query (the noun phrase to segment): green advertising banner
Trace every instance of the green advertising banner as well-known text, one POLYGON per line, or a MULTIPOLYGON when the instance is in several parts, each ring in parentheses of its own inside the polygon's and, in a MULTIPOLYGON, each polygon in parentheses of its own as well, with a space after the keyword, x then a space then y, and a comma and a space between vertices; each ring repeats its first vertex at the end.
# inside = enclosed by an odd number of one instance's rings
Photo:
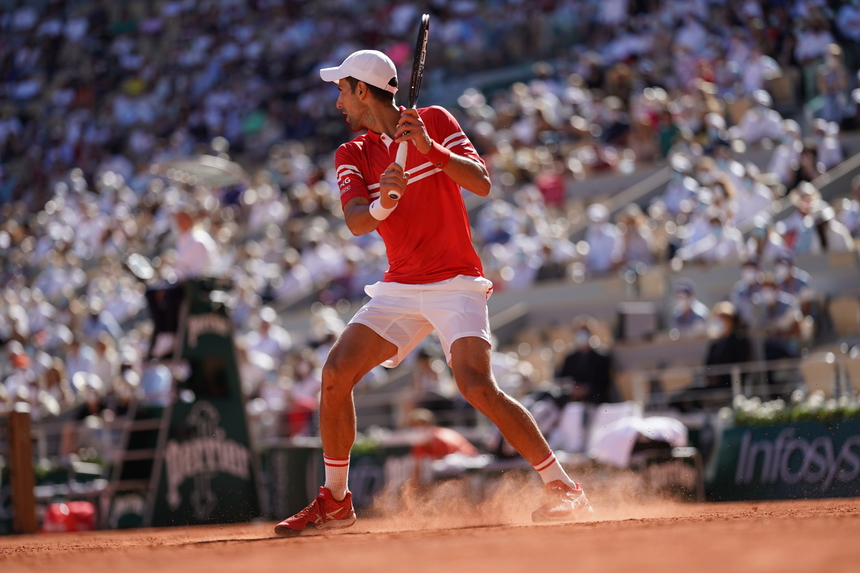
POLYGON ((169 434, 159 448, 160 455, 156 463, 158 482, 150 525, 156 526, 238 522, 258 517, 260 513, 255 458, 250 448, 244 405, 232 337, 233 325, 223 304, 213 302, 210 291, 228 287, 213 281, 190 281, 186 286, 185 299, 187 306, 181 321, 183 348, 181 356, 189 365, 189 376, 178 388, 179 399, 172 405, 169 434))
POLYGON ((708 499, 715 501, 774 500, 860 496, 860 420, 842 420, 831 423, 807 422, 759 427, 743 427, 724 430, 707 484, 708 499))

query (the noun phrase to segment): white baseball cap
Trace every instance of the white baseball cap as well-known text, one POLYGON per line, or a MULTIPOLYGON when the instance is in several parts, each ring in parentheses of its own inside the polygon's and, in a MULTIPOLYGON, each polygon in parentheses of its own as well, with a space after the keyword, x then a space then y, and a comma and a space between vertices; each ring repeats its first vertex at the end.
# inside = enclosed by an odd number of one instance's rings
POLYGON ((340 79, 351 77, 392 93, 397 93, 397 88, 389 84, 390 80, 397 77, 396 67, 390 58, 380 51, 372 50, 361 50, 353 53, 345 59, 341 65, 337 67, 320 69, 320 76, 324 81, 337 83, 340 79))

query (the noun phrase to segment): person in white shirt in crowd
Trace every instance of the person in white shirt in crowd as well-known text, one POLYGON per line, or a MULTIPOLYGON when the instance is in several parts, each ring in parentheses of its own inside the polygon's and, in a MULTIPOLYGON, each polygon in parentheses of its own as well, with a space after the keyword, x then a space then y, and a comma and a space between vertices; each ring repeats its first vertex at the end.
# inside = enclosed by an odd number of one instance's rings
POLYGON ((615 269, 623 261, 624 249, 623 238, 616 227, 609 220, 609 209, 604 205, 596 203, 589 206, 586 211, 587 216, 591 223, 585 234, 585 240, 590 248, 586 258, 586 267, 589 273, 597 275, 607 273, 615 269))
POLYGON ((256 330, 253 329, 244 337, 248 350, 260 352, 266 354, 279 363, 283 360, 293 345, 290 333, 277 323, 277 314, 271 306, 265 306, 260 309, 258 320, 259 324, 256 330))
POLYGON ((310 273, 303 263, 297 250, 291 247, 284 251, 282 258, 282 273, 281 280, 273 283, 273 293, 276 300, 282 304, 289 304, 303 298, 312 292, 314 284, 310 273))
POLYGON ((855 239, 860 237, 860 174, 852 179, 852 190, 854 197, 853 199, 845 198, 841 201, 841 208, 836 220, 844 225, 855 239))
POLYGON ((707 306, 696 298, 694 283, 688 279, 678 279, 673 288, 675 299, 671 325, 672 329, 677 329, 677 334, 683 338, 698 338, 706 336, 707 324, 710 312, 707 306))
POLYGON ((785 133, 783 117, 773 108, 773 100, 771 96, 766 90, 759 89, 752 92, 753 104, 741 117, 737 125, 733 126, 729 129, 729 136, 732 140, 739 139, 748 145, 753 145, 765 138, 773 140, 780 140, 785 133))
POLYGON ((676 256, 683 262, 697 262, 708 265, 713 264, 724 264, 738 261, 744 258, 746 254, 746 247, 741 233, 727 218, 724 212, 712 206, 707 211, 710 228, 709 234, 703 238, 678 250, 676 256))
POLYGON ((780 139, 780 143, 774 150, 768 162, 766 172, 775 175, 779 182, 784 185, 790 185, 794 183, 803 147, 802 133, 799 124, 794 120, 788 119, 783 122, 783 134, 780 139))
POLYGON ((691 200, 698 190, 699 184, 696 179, 690 176, 693 169, 692 161, 684 155, 680 153, 674 153, 669 161, 673 171, 672 177, 667 186, 661 198, 666 209, 672 216, 676 216, 682 212, 682 206, 684 202, 691 200))
MULTIPOLYGON (((94 370, 97 358, 95 351, 90 346, 82 344, 79 339, 74 338, 68 346, 65 357, 65 362, 68 379, 73 381, 77 373, 90 374, 94 370)), ((79 389, 72 387, 76 391, 79 389)))
POLYGON ((793 253, 797 255, 809 253, 816 255, 826 253, 835 253, 852 252, 855 247, 853 238, 847 228, 841 223, 835 219, 835 210, 823 200, 818 200, 812 204, 810 214, 813 224, 804 228, 803 232, 799 235, 793 253))
POLYGON ((712 205, 725 214, 726 220, 737 226, 737 215, 741 207, 738 201, 736 187, 730 178, 720 172, 716 180, 712 185, 711 190, 713 196, 712 205))
POLYGON ((814 15, 805 24, 801 24, 800 30, 797 34, 794 50, 795 59, 799 62, 802 68, 804 95, 807 101, 813 98, 817 93, 816 77, 818 64, 826 55, 830 45, 836 43, 824 17, 819 15, 814 15))
POLYGON ((101 332, 98 337, 94 345, 95 357, 91 373, 97 375, 102 382, 103 387, 109 390, 113 388, 116 377, 119 375, 120 367, 119 359, 114 342, 110 335, 106 332, 101 332))
POLYGON ((28 312, 29 326, 30 332, 37 333, 44 331, 52 326, 57 314, 56 308, 48 301, 40 289, 34 288, 30 290, 30 300, 28 312))
POLYGON ((757 260, 766 265, 772 265, 778 258, 789 254, 789 250, 780 234, 776 232, 774 226, 770 217, 761 213, 755 217, 754 224, 746 244, 748 257, 753 257, 757 260))
POLYGON ((81 333, 88 342, 93 343, 97 340, 102 333, 107 333, 113 338, 115 342, 119 342, 123 335, 122 329, 111 313, 104 309, 104 302, 99 298, 94 298, 89 301, 88 312, 84 317, 80 326, 81 333))
POLYGON ((833 43, 828 46, 823 62, 817 67, 817 89, 821 99, 821 108, 816 112, 816 116, 828 122, 839 122, 850 113, 848 105, 849 101, 848 96, 849 89, 848 80, 848 73, 843 62, 842 50, 838 44, 833 43))
POLYGON ((816 158, 817 162, 825 172, 841 163, 844 159, 844 155, 842 146, 839 140, 839 124, 835 121, 828 121, 822 118, 813 121, 811 138, 816 144, 817 153, 816 158))
POLYGON ((685 212, 688 221, 676 231, 676 236, 680 241, 680 246, 688 246, 693 244, 708 236, 711 230, 709 211, 713 204, 713 192, 707 187, 700 187, 690 203, 693 208, 685 212))
POLYGON ((742 263, 741 270, 741 277, 733 286, 729 295, 729 300, 735 307, 744 324, 749 325, 753 324, 755 317, 755 304, 756 298, 761 286, 761 274, 758 259, 754 257, 749 257, 742 263))
POLYGON ((620 212, 616 219, 616 225, 624 241, 624 253, 622 261, 625 265, 637 263, 643 263, 650 266, 653 262, 656 248, 654 242, 653 234, 647 223, 647 218, 640 207, 636 203, 631 203, 620 212))
POLYGON ((789 197, 796 210, 783 220, 778 223, 775 228, 782 236, 788 249, 792 252, 796 252, 799 237, 805 233, 814 224, 810 215, 813 203, 821 199, 820 193, 816 187, 807 181, 803 181, 795 188, 790 191, 789 197))
POLYGON ((737 195, 736 190, 743 184, 744 168, 742 163, 736 159, 729 143, 726 139, 720 139, 711 151, 713 163, 714 182, 730 183, 732 188, 729 192, 730 195, 737 195))
POLYGON ((751 47, 749 57, 744 61, 737 62, 741 68, 741 83, 744 94, 751 94, 757 90, 765 88, 767 81, 780 76, 782 72, 781 68, 776 60, 762 52, 758 46, 755 45, 751 47))
POLYGON ((744 167, 744 175, 740 185, 737 189, 737 202, 741 207, 735 215, 735 223, 739 228, 747 221, 760 214, 771 206, 775 198, 770 188, 761 181, 761 175, 759 167, 749 161, 744 167))
POLYGON ((189 279, 203 277, 218 270, 219 258, 217 244, 211 236, 200 224, 196 224, 193 213, 190 209, 182 209, 175 214, 175 221, 178 234, 176 239, 175 256, 173 267, 178 283, 189 279))

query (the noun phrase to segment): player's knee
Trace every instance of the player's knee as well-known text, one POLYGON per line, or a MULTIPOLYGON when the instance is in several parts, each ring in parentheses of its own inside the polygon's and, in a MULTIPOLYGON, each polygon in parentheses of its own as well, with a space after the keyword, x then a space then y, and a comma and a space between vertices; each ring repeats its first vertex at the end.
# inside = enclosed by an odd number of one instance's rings
POLYGON ((353 384, 354 373, 348 361, 342 359, 335 355, 329 355, 322 369, 322 391, 328 393, 334 393, 346 391, 351 391, 353 384))
POLYGON ((493 406, 501 397, 500 391, 492 381, 492 379, 488 379, 476 380, 474 379, 459 385, 462 395, 473 407, 482 412, 492 408, 493 406))

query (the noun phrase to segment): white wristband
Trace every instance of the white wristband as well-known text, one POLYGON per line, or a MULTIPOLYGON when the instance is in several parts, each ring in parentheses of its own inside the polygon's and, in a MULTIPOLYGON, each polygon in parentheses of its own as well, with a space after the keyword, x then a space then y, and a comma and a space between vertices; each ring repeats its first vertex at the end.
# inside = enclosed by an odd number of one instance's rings
POLYGON ((376 198, 373 202, 370 203, 369 208, 370 215, 374 218, 380 221, 385 220, 396 207, 397 205, 389 209, 385 208, 381 205, 380 199, 376 198))

